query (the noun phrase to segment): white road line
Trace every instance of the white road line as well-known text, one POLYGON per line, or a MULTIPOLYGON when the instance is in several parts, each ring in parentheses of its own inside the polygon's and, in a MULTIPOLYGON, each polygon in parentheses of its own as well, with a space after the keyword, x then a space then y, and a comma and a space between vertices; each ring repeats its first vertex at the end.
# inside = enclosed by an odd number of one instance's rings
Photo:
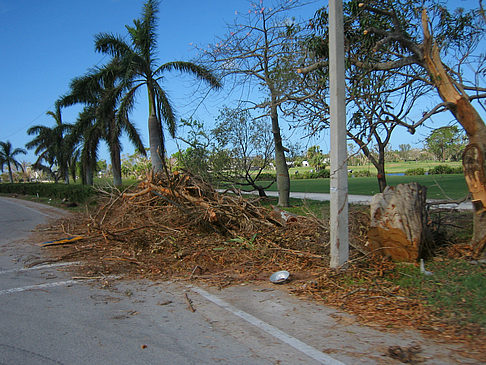
POLYGON ((220 298, 207 292, 201 288, 195 287, 190 287, 190 289, 217 305, 255 326, 267 333, 289 345, 324 365, 345 365, 341 362, 288 334, 250 314, 238 309, 220 298))
POLYGON ((3 295, 11 294, 26 291, 33 290, 37 290, 55 287, 62 286, 66 286, 88 281, 92 281, 93 279, 89 280, 70 280, 58 282, 47 283, 43 284, 31 285, 27 286, 8 289, 0 290, 0 296, 3 295))
MULTIPOLYGON (((40 290, 48 288, 56 287, 61 286, 67 286, 80 283, 78 284, 84 283, 91 282, 101 279, 99 278, 84 278, 82 279, 70 280, 33 285, 26 286, 13 288, 9 289, 0 290, 0 296, 10 294, 22 292, 32 290, 40 290)), ((110 280, 118 279, 121 277, 117 275, 108 275, 110 276, 103 277, 103 279, 110 280)))
POLYGON ((9 273, 22 272, 27 271, 44 269, 61 267, 68 266, 72 266, 82 264, 79 262, 65 262, 63 263, 58 263, 41 265, 25 268, 21 268, 5 270, 0 271, 0 275, 9 273))

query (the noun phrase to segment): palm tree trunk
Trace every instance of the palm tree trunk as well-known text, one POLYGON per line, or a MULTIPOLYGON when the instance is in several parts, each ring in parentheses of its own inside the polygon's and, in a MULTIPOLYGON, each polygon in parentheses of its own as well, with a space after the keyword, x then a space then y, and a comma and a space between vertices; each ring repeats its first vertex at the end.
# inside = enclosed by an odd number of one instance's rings
POLYGON ((89 163, 86 167, 85 172, 85 177, 86 183, 88 186, 92 186, 94 182, 94 170, 90 164, 89 163))
POLYGON ((152 166, 154 173, 159 173, 163 171, 165 152, 163 141, 163 133, 161 123, 157 116, 155 108, 155 98, 153 90, 152 91, 148 85, 149 103, 149 114, 148 125, 149 137, 150 151, 152 166))
POLYGON ((11 184, 12 183, 14 182, 13 180, 13 176, 11 166, 10 161, 7 161, 9 176, 11 184))
POLYGON ((64 178, 64 180, 66 184, 69 184, 69 167, 67 166, 66 165, 63 172, 64 178))
POLYGON ((116 143, 110 148, 111 160, 113 177, 115 186, 121 186, 122 184, 121 165, 120 148, 119 144, 116 143))

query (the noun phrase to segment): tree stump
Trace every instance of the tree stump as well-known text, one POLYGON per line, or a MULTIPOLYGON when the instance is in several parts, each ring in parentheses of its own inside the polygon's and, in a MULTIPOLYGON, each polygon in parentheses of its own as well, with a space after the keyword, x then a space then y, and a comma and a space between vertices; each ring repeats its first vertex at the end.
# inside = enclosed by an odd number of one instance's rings
POLYGON ((429 239, 429 232, 427 224, 428 217, 426 207, 426 187, 422 186, 417 183, 411 183, 407 184, 400 184, 395 187, 386 187, 383 193, 376 194, 373 198, 371 204, 371 227, 368 233, 369 242, 373 250, 379 250, 382 254, 390 257, 394 260, 399 261, 412 262, 417 261, 426 243, 429 239))

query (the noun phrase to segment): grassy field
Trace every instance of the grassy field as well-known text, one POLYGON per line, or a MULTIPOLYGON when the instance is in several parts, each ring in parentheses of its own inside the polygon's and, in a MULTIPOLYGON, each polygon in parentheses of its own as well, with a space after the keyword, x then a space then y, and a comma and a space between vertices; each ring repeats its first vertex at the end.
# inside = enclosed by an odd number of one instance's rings
MULTIPOLYGON (((455 162, 449 162, 427 161, 402 161, 400 162, 390 162, 385 164, 385 169, 386 173, 392 174, 397 173, 404 173, 406 170, 418 168, 422 168, 426 171, 436 166, 441 165, 445 165, 450 167, 455 168, 462 166, 462 162, 459 161, 455 162)), ((360 166, 355 166, 349 165, 348 169, 355 171, 370 171, 371 173, 376 175, 376 170, 374 166, 370 163, 360 166)), ((294 167, 289 169, 290 175, 295 174, 295 171, 299 171, 299 173, 312 170, 312 167, 294 167)), ((272 170, 267 172, 273 172, 272 170)))
MULTIPOLYGON (((459 174, 451 175, 434 175, 412 176, 388 176, 387 181, 388 185, 393 186, 404 183, 417 182, 428 188, 427 197, 433 199, 449 199, 447 198, 457 199, 465 197, 468 193, 467 186, 463 175, 459 174)), ((349 194, 358 195, 373 195, 379 192, 377 179, 374 177, 361 177, 357 178, 349 178, 348 183, 348 188, 349 194)), ((309 179, 305 180, 291 180, 291 192, 306 192, 329 193, 330 183, 330 179, 309 179)), ((268 190, 273 191, 277 190, 276 183, 268 190)))

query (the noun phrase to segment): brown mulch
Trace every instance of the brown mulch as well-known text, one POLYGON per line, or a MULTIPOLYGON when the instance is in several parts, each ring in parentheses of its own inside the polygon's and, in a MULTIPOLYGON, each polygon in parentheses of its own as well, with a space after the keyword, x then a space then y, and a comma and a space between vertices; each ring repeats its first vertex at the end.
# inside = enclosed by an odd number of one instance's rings
POLYGON ((105 191, 104 196, 95 209, 58 222, 52 226, 46 239, 80 235, 84 238, 70 244, 46 247, 50 254, 60 260, 80 260, 86 263, 80 268, 83 275, 96 277, 102 275, 120 274, 126 277, 140 277, 204 281, 219 288, 247 281, 267 281, 271 273, 280 270, 290 271, 292 280, 284 287, 293 293, 323 302, 354 314, 365 324, 382 328, 415 328, 438 339, 465 344, 470 350, 463 355, 485 361, 486 347, 486 333, 478 326, 465 327, 445 322, 439 318, 420 300, 412 297, 407 291, 385 279, 395 268, 394 263, 368 250, 366 238, 370 215, 360 207, 350 207, 350 260, 347 269, 338 271, 329 268, 329 237, 328 224, 311 215, 305 217, 288 214, 276 208, 270 209, 261 206, 258 199, 251 200, 238 195, 219 194, 209 185, 188 174, 176 174, 168 176, 149 177, 135 189, 125 193, 115 190, 105 191))

